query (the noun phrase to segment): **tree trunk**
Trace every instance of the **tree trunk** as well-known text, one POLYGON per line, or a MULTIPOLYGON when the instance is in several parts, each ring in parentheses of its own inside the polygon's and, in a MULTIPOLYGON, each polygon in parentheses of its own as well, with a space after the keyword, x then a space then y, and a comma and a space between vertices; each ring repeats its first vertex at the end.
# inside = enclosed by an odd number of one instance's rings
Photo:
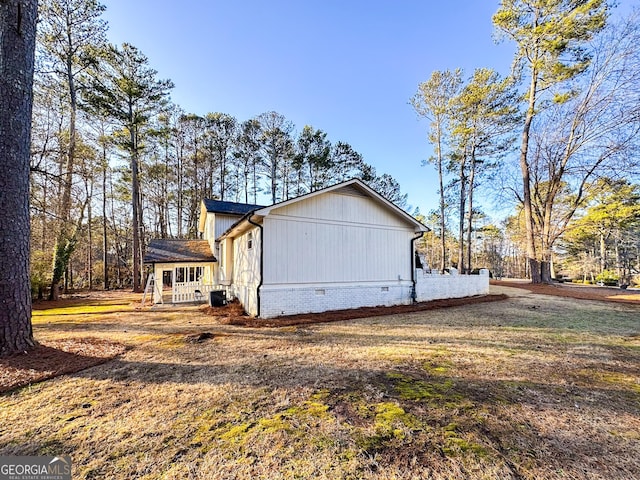
POLYGON ((473 198, 476 166, 475 147, 471 154, 471 168, 469 178, 468 197, 467 242, 467 268, 470 273, 472 269, 472 250, 473 218, 473 198))
POLYGON ((605 237, 604 235, 601 231, 599 237, 600 243, 600 273, 602 273, 606 268, 606 246, 605 237))
POLYGON ((439 184, 440 202, 440 228, 441 232, 440 247, 441 251, 440 272, 444 273, 446 266, 446 237, 445 232, 446 228, 445 207, 445 200, 442 163, 441 136, 440 125, 437 126, 437 160, 439 184))
POLYGON ((182 149, 181 147, 177 156, 177 181, 176 204, 176 208, 177 238, 183 238, 183 173, 184 162, 182 156, 182 149))
POLYGON ((531 279, 532 283, 541 283, 540 264, 536 257, 536 251, 535 236, 532 207, 530 170, 527 155, 528 154, 529 134, 531 126, 535 113, 535 108, 537 85, 537 72, 534 68, 532 75, 529 91, 529 104, 526 115, 522 136, 520 159, 520 165, 522 174, 523 188, 523 208, 525 216, 525 222, 527 246, 527 261, 529 265, 531 279))
POLYGON ((277 184, 277 161, 274 153, 273 153, 270 160, 271 162, 270 168, 271 182, 271 197, 272 204, 276 204, 277 184))
MULTIPOLYGON (((66 271, 68 262, 77 242, 74 234, 70 234, 71 197, 75 162, 76 141, 77 95, 73 71, 73 58, 70 53, 66 58, 65 67, 69 98, 70 115, 69 120, 69 136, 67 148, 65 155, 65 165, 63 173, 63 185, 58 217, 59 221, 58 235, 54 253, 51 289, 49 296, 49 300, 58 300, 58 288, 61 278, 60 273, 66 271), (66 248, 72 248, 68 253, 66 248)), ((72 42, 70 28, 67 23, 67 37, 70 51, 72 42)), ((69 282, 65 281, 65 292, 69 282)))
POLYGON ((548 283, 548 284, 552 283, 551 268, 551 262, 547 260, 543 260, 545 261, 540 262, 540 278, 542 283, 548 283))
POLYGON ((623 275, 622 268, 621 256, 620 253, 619 242, 618 238, 616 236, 614 246, 615 250, 616 266, 616 273, 620 279, 623 275))
MULTIPOLYGON (((93 288, 93 251, 92 247, 93 243, 92 220, 92 203, 93 202, 89 201, 87 206, 88 212, 88 236, 87 240, 88 244, 87 269, 88 288, 90 292, 93 288)), ((89 194, 89 198, 92 198, 93 194, 93 179, 90 179, 91 185, 89 194)))
POLYGON ((102 230, 103 240, 102 244, 103 250, 103 286, 104 290, 109 290, 108 258, 107 217, 107 188, 106 184, 107 180, 107 174, 108 164, 106 161, 106 153, 103 148, 103 183, 102 196, 103 194, 102 203, 102 230))
POLYGON ((466 194, 466 179, 464 169, 465 171, 465 162, 466 152, 464 157, 460 159, 459 177, 460 185, 459 208, 459 230, 458 235, 459 239, 458 252, 458 268, 460 273, 464 273, 465 269, 464 252, 464 230, 465 216, 466 194))
POLYGON ((27 350, 35 345, 31 322, 31 291, 29 266, 30 256, 29 182, 32 93, 37 6, 37 0, 2 0, 0 4, 0 214, 3 224, 0 234, 0 356, 27 350))
POLYGON ((140 203, 138 167, 138 155, 136 141, 135 125, 130 126, 130 139, 132 147, 131 160, 132 190, 132 235, 133 239, 132 252, 133 257, 132 262, 133 276, 132 283, 134 292, 138 293, 142 291, 141 283, 140 254, 141 249, 140 244, 140 226, 139 222, 140 216, 140 203))

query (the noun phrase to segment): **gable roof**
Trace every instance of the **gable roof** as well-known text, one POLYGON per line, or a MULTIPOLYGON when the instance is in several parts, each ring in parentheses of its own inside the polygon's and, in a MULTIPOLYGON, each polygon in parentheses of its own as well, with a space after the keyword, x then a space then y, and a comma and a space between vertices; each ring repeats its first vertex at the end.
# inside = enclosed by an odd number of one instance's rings
POLYGON ((235 232, 248 228, 249 219, 254 216, 262 218, 270 214, 272 210, 311 198, 315 196, 333 192, 367 197, 384 207, 390 210, 413 226, 416 233, 421 232, 428 232, 430 229, 412 216, 374 190, 359 179, 355 178, 313 192, 268 206, 249 211, 226 231, 219 236, 217 240, 224 238, 235 232))
POLYGON ((265 207, 261 205, 248 204, 216 200, 208 199, 204 199, 203 202, 207 212, 210 213, 229 214, 234 215, 245 215, 246 213, 265 207))
POLYGON ((210 243, 206 240, 163 239, 153 239, 150 242, 143 260, 146 263, 162 263, 185 262, 218 262, 212 253, 210 243))
POLYGON ((390 210, 406 221, 414 226, 416 232, 426 232, 430 229, 424 225, 408 213, 390 201, 370 187, 358 178, 354 178, 292 199, 291 199, 268 206, 255 211, 255 215, 266 216, 274 209, 289 205, 315 196, 331 192, 368 197, 377 203, 390 210))

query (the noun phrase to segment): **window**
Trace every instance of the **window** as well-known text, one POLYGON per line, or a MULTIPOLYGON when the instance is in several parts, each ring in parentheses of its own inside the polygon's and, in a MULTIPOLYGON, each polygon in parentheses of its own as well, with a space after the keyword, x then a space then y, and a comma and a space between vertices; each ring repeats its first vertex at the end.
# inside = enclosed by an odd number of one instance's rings
POLYGON ((249 232, 248 234, 247 247, 249 250, 253 248, 253 232, 249 232))
POLYGON ((175 272, 175 282, 177 283, 196 282, 201 280, 204 274, 204 267, 200 266, 192 266, 188 267, 176 267, 175 272))
POLYGON ((178 283, 184 283, 185 281, 185 268, 183 267, 176 267, 175 274, 175 282, 178 283))

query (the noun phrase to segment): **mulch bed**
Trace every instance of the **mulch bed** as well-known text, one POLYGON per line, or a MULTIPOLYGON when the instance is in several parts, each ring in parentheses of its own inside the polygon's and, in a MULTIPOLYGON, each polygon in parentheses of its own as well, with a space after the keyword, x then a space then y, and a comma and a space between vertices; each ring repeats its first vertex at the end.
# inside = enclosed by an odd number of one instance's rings
POLYGON ((95 338, 72 339, 48 341, 37 344, 35 348, 23 353, 14 354, 8 357, 0 358, 0 393, 65 374, 74 373, 105 362, 125 352, 126 348, 124 345, 95 338))
POLYGON ((503 294, 438 300, 407 305, 368 307, 353 309, 337 310, 320 313, 313 313, 284 316, 268 319, 253 318, 240 313, 242 308, 239 304, 232 303, 224 307, 202 307, 203 311, 208 314, 221 317, 218 321, 222 324, 258 328, 272 328, 350 320, 354 319, 417 312, 473 304, 505 300, 509 297, 503 294))
POLYGON ((590 300, 634 304, 640 304, 640 291, 627 289, 625 290, 614 287, 609 287, 589 286, 559 283, 547 284, 533 284, 525 282, 511 281, 503 281, 491 280, 491 285, 510 287, 524 289, 533 293, 585 300, 590 300))

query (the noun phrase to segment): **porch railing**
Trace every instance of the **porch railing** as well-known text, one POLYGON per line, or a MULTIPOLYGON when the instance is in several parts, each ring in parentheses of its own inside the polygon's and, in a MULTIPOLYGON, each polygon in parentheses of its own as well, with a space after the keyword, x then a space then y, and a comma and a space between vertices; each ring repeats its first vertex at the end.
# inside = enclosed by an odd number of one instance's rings
POLYGON ((172 303, 200 302, 204 303, 208 301, 209 292, 220 289, 220 285, 206 284, 198 282, 184 282, 180 283, 174 283, 172 291, 172 303))

